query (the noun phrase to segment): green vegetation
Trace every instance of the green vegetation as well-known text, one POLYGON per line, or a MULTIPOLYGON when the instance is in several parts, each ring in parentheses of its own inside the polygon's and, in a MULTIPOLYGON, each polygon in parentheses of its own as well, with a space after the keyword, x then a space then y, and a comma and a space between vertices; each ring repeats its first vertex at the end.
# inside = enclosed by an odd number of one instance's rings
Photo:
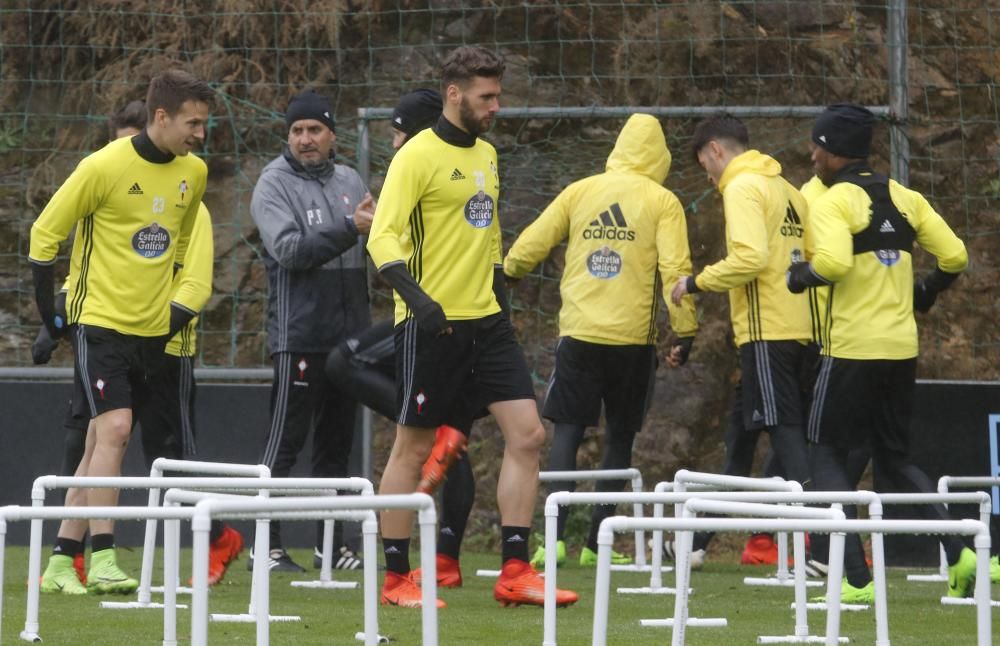
MULTIPOLYGON (((793 633, 792 590, 788 589, 746 587, 741 577, 769 572, 768 568, 746 567, 710 562, 703 571, 694 573, 691 615, 701 617, 728 617, 728 629, 689 628, 688 641, 692 646, 754 644, 758 634, 783 635, 793 633)), ((463 555, 465 586, 439 595, 450 605, 440 612, 440 644, 490 645, 537 644, 542 640, 542 613, 540 608, 501 609, 492 599, 493 580, 474 576, 477 568, 498 568, 497 556, 484 554, 463 555)), ((47 644, 92 644, 131 646, 161 642, 162 610, 100 610, 98 604, 103 597, 42 596, 39 632, 47 644)), ((272 644, 352 644, 354 632, 362 630, 362 595, 360 589, 327 591, 293 588, 287 582, 301 577, 272 573, 271 608, 272 614, 300 614, 302 622, 271 624, 272 644)), ((889 606, 890 634, 894 646, 975 643, 975 612, 973 607, 942 607, 938 600, 944 590, 944 584, 906 583, 904 571, 890 571, 889 606)), ((669 630, 639 627, 639 618, 662 618, 673 614, 673 596, 611 595, 609 644, 661 644, 669 641, 669 630)), ((575 646, 590 643, 593 607, 593 571, 576 565, 575 552, 559 573, 559 584, 581 592, 581 603, 558 612, 558 643, 575 646)), ((2 639, 6 643, 16 643, 24 621, 27 548, 12 547, 7 550, 2 639)), ((224 582, 210 592, 210 612, 246 613, 250 581, 245 559, 234 563, 224 582)), ((420 611, 395 608, 379 608, 380 631, 400 644, 420 644, 420 611)), ((844 613, 841 632, 855 644, 874 643, 874 613, 844 613)), ((210 644, 254 644, 255 625, 210 623, 210 644)), ((640 586, 648 583, 648 575, 615 573, 612 586, 640 586)), ((139 551, 120 550, 119 564, 138 577, 139 551)), ((189 643, 190 613, 181 609, 178 613, 178 642, 189 643)), ((811 633, 822 634, 825 626, 825 613, 809 612, 811 633)), ((293 557, 302 564, 311 563, 310 553, 293 549, 293 557)), ((361 572, 337 573, 336 579, 361 581, 361 572)), ((183 554, 183 567, 188 567, 190 552, 183 554)))

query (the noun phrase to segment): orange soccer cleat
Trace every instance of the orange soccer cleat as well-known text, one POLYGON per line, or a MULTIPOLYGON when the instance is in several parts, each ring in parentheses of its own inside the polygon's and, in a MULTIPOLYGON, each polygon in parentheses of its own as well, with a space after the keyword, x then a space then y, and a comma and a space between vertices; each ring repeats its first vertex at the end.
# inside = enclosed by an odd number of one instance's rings
MULTIPOLYGON (((414 580, 414 572, 412 571, 406 575, 401 575, 387 570, 381 594, 381 605, 391 605, 409 608, 422 608, 422 589, 414 580)), ((447 604, 438 598, 436 602, 437 609, 445 608, 447 604)))
POLYGON ((745 565, 777 565, 778 561, 778 547, 771 534, 754 534, 748 540, 741 557, 741 563, 745 565))
MULTIPOLYGON (((494 598, 503 606, 517 606, 523 604, 543 606, 544 602, 544 580, 539 574, 528 562, 518 559, 510 559, 503 564, 500 576, 494 588, 494 598)), ((569 606, 578 600, 578 594, 569 590, 556 589, 556 603, 557 607, 569 606)))
POLYGON ((442 425, 437 428, 435 442, 430 455, 423 466, 422 470, 421 479, 415 492, 433 494, 444 480, 449 469, 467 448, 467 438, 461 431, 446 425, 442 425))
MULTIPOLYGON (((453 588, 462 587, 463 581, 459 561, 452 557, 441 554, 436 554, 436 574, 437 584, 439 588, 453 588)), ((421 586, 422 576, 420 568, 411 571, 410 577, 417 586, 421 586)))
POLYGON ((223 579, 229 564, 238 557, 243 548, 244 543, 241 534, 230 526, 226 525, 220 537, 210 545, 209 553, 208 580, 209 585, 215 585, 223 579))

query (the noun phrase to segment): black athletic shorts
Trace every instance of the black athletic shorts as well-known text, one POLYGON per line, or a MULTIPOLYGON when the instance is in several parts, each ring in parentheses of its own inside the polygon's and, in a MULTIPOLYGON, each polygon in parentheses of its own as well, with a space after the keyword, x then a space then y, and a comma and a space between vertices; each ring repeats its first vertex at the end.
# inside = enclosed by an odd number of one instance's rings
POLYGON ((135 416, 141 427, 143 451, 148 463, 159 457, 174 459, 190 458, 196 454, 194 425, 195 386, 193 374, 193 360, 189 357, 181 357, 165 354, 155 369, 149 372, 147 382, 148 390, 153 396, 138 402, 134 409, 135 416))
POLYGON ((73 400, 75 414, 89 419, 114 409, 133 408, 149 395, 147 387, 147 372, 158 365, 164 357, 166 337, 143 337, 123 334, 107 328, 81 324, 76 326, 74 343, 75 357, 74 393, 73 400))
POLYGON ((593 343, 563 336, 557 344, 555 367, 549 382, 543 406, 543 416, 555 422, 594 427, 598 424, 603 403, 609 427, 636 433, 640 430, 652 398, 657 362, 655 345, 610 345, 593 343))
POLYGON ((803 418, 803 400, 800 383, 806 354, 806 346, 796 341, 756 341, 743 344, 739 349, 741 369, 741 401, 744 429, 751 431, 781 425, 801 425, 803 418))
POLYGON ((535 398, 532 381, 523 352, 506 317, 499 313, 478 319, 448 321, 453 330, 451 334, 434 335, 421 331, 414 319, 407 320, 395 327, 397 401, 399 406, 398 424, 419 427, 436 427, 444 423, 460 428, 468 428, 471 420, 480 409, 496 402, 535 398))
POLYGON ((872 447, 906 455, 909 449, 909 430, 912 417, 915 382, 916 359, 896 360, 854 360, 822 356, 816 383, 808 427, 808 439, 814 443, 832 444, 841 448, 863 447, 870 439, 872 447))

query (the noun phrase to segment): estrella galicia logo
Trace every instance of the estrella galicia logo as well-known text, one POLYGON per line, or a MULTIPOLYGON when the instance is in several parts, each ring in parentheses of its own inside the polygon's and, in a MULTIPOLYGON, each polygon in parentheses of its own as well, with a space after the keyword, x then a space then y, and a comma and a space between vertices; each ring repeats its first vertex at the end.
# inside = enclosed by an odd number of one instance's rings
POLYGON ((167 229, 160 226, 157 222, 153 222, 152 224, 139 230, 133 235, 132 240, 133 249, 143 258, 155 258, 164 254, 169 247, 170 243, 170 235, 167 229))
POLYGON ((899 250, 893 249, 880 249, 873 252, 880 263, 888 267, 895 265, 900 260, 901 254, 899 250))
POLYGON ((588 228, 583 231, 582 236, 584 240, 595 239, 600 239, 624 241, 635 241, 636 233, 630 229, 618 203, 614 203, 589 224, 588 228))
POLYGON ((490 226, 493 220, 494 202, 491 196, 480 190, 474 196, 469 199, 464 208, 465 220, 475 228, 485 228, 490 226))
POLYGON ((622 264, 622 258, 618 253, 606 246, 599 249, 590 255, 587 260, 587 265, 589 273, 595 277, 601 279, 611 279, 616 277, 621 272, 622 264))

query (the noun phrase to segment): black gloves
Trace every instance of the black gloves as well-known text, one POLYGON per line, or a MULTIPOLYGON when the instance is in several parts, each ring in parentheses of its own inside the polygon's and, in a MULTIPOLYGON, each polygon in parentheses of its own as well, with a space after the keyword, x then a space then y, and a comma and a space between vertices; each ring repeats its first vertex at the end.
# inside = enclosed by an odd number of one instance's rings
POLYGON ((167 336, 168 340, 187 325, 196 315, 192 312, 178 305, 171 303, 170 308, 170 316, 169 331, 167 336))
POLYGON ((687 361, 691 351, 694 339, 692 335, 691 337, 679 337, 673 344, 671 354, 673 354, 673 349, 679 349, 679 366, 684 365, 687 361))
POLYGON ((502 267, 494 267, 493 291, 503 314, 510 320, 511 309, 508 296, 506 290, 506 278, 502 267))
POLYGON ((789 267, 786 273, 786 283, 789 291, 796 294, 804 292, 807 287, 814 287, 831 284, 828 281, 814 271, 809 262, 794 262, 789 267))
POLYGON ((63 307, 61 313, 57 307, 54 292, 54 269, 52 265, 42 265, 31 262, 36 304, 43 324, 46 328, 52 340, 57 340, 68 333, 65 309, 65 296, 62 297, 63 307))
POLYGON ((949 287, 956 280, 959 275, 945 272, 936 267, 934 271, 922 278, 914 282, 913 304, 914 310, 924 313, 928 312, 935 303, 937 295, 949 287))
POLYGON ((420 330, 435 335, 439 335, 447 331, 449 327, 448 322, 442 307, 435 301, 428 298, 426 302, 419 305, 415 308, 411 308, 420 330))
POLYGON ((32 358, 35 365, 47 364, 50 360, 53 352, 58 345, 58 341, 54 340, 49 333, 47 327, 43 325, 39 329, 37 336, 31 347, 32 358))

